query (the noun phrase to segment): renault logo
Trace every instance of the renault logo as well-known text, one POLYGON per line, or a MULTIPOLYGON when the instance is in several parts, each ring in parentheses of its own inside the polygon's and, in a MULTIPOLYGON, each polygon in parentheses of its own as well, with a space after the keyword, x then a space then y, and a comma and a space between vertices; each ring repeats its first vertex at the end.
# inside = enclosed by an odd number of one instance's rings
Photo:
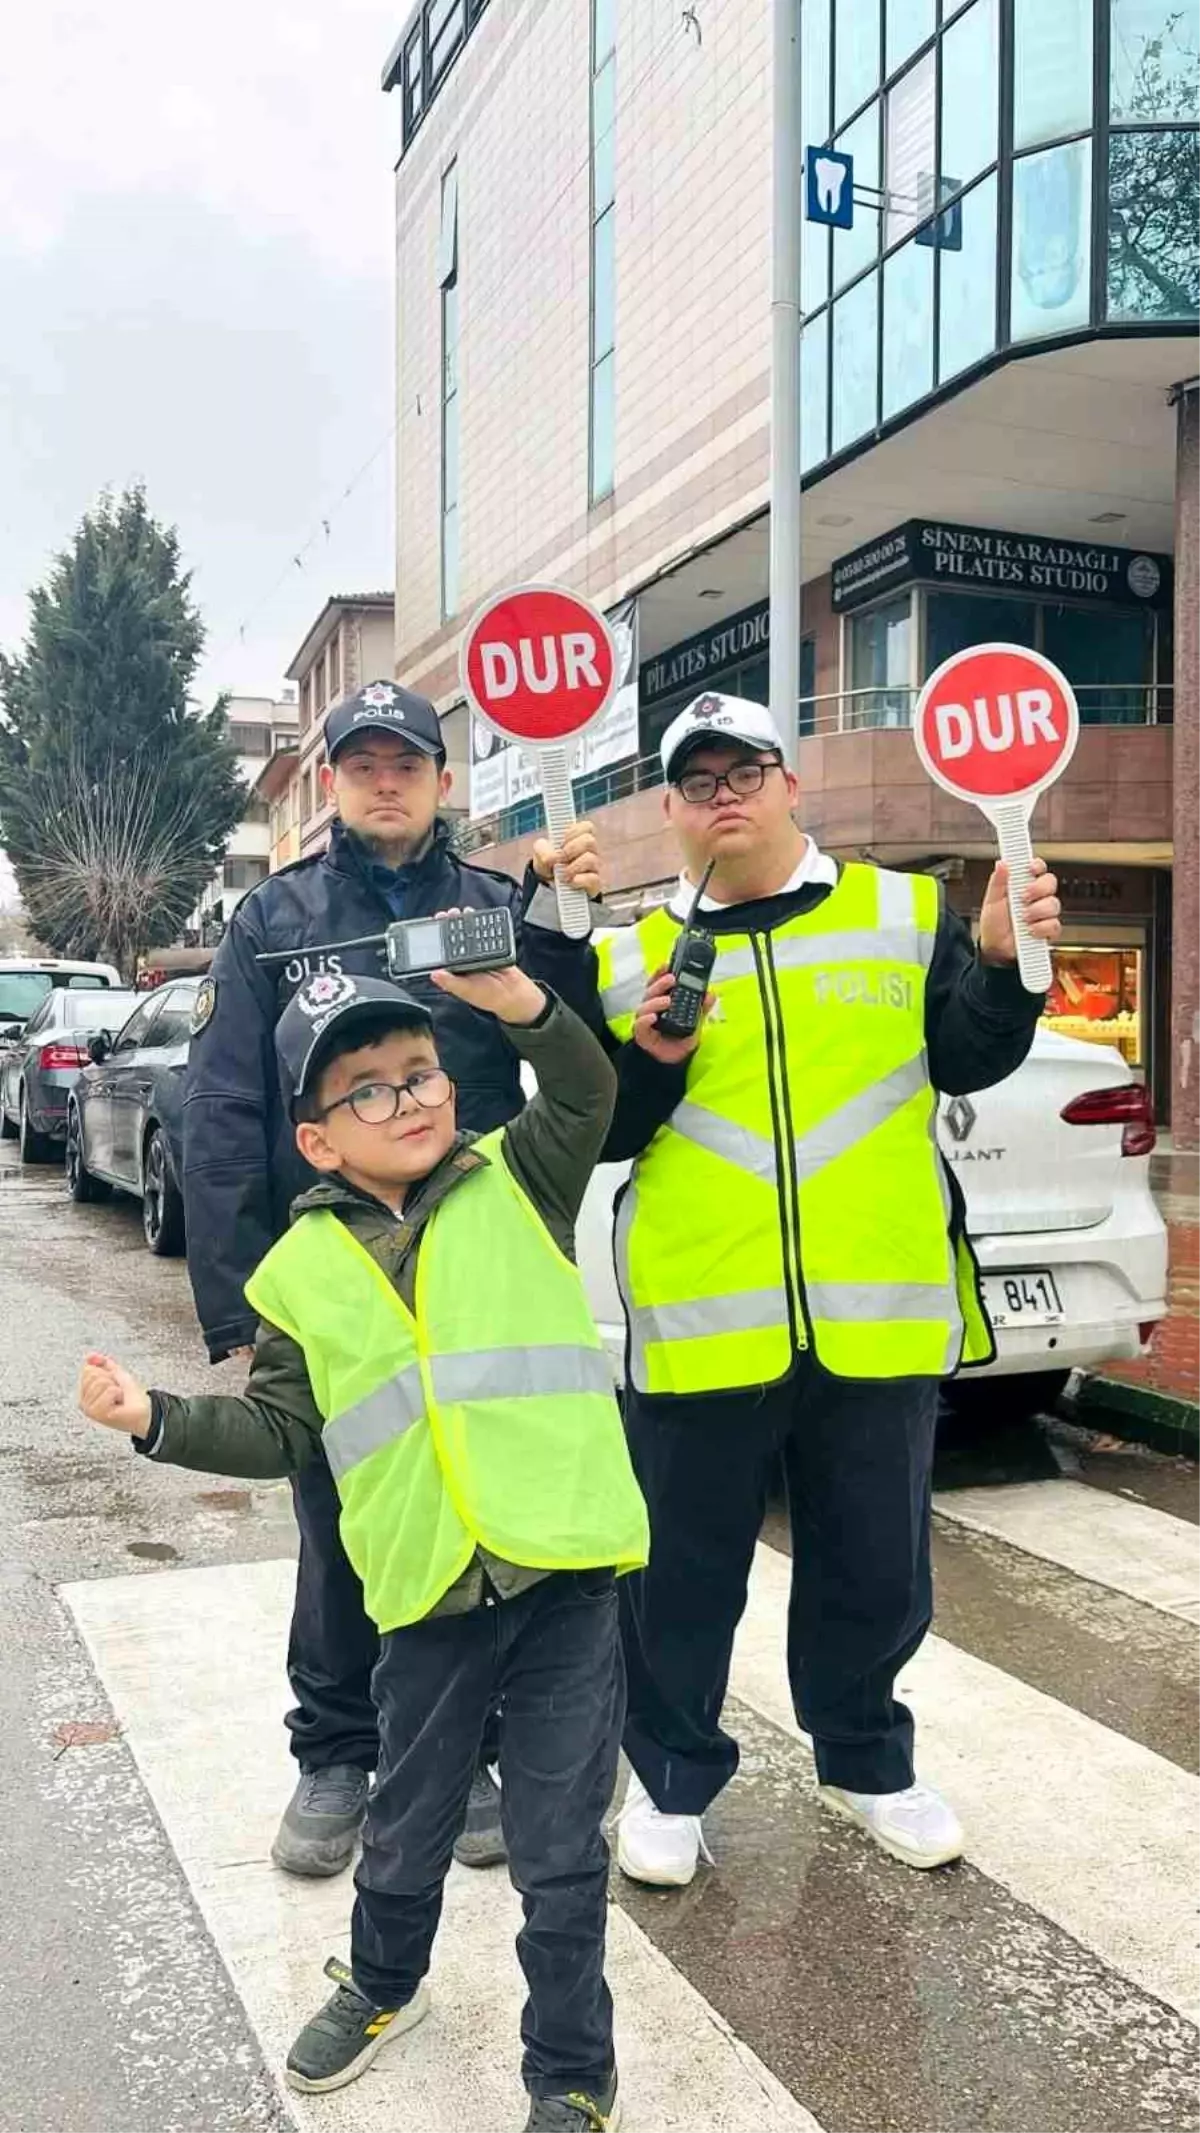
POLYGON ((957 1142, 966 1142, 975 1125, 977 1113, 967 1097, 959 1094, 948 1102, 943 1113, 944 1120, 953 1139, 957 1142))

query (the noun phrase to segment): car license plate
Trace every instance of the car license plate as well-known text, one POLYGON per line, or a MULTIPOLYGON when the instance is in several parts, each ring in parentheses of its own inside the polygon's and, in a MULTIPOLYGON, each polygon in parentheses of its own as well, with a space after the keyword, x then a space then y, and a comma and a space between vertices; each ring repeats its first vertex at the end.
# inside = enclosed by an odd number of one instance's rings
POLYGON ((985 1276, 983 1282, 984 1300, 993 1325, 997 1328, 1019 1325, 1044 1325, 1060 1323, 1063 1316, 1063 1308, 1055 1280, 1049 1270, 1031 1270, 1014 1274, 985 1276))

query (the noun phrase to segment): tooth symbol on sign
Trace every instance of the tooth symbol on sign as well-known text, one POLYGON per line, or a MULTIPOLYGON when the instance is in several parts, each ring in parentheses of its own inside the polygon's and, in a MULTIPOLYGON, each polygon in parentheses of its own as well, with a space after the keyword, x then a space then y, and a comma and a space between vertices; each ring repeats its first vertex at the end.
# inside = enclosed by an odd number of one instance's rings
POLYGON ((815 160, 815 174, 817 197, 824 214, 835 214, 839 210, 842 192, 847 173, 844 163, 819 155, 815 160))

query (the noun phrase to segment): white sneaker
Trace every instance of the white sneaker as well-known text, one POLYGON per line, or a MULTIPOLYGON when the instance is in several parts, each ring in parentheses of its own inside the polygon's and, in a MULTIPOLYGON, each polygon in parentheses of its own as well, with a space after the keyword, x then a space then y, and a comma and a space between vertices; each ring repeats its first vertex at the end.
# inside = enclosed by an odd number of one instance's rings
POLYGON ((819 1795, 832 1810, 863 1827, 886 1852, 914 1868, 929 1869, 958 1859, 964 1851, 965 1837, 961 1823, 949 1803, 932 1787, 916 1782, 902 1791, 878 1794, 856 1792, 829 1785, 819 1785, 819 1795))
POLYGON ((636 1774, 631 1772, 627 1791, 617 1824, 617 1863, 624 1874, 635 1881, 661 1887, 685 1887, 693 1880, 700 1857, 711 1865, 712 1857, 704 1840, 700 1816, 661 1813, 654 1805, 636 1774))

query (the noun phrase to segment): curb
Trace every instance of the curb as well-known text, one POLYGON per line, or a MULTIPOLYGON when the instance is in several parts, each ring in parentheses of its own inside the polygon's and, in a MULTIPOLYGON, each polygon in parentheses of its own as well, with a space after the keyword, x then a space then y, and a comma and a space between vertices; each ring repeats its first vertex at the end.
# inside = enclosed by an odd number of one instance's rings
POLYGON ((1085 1375, 1079 1385, 1061 1403, 1063 1411, 1085 1426, 1103 1430, 1117 1437, 1144 1444, 1166 1455, 1194 1459, 1200 1456, 1200 1407, 1180 1397, 1101 1375, 1085 1375))

